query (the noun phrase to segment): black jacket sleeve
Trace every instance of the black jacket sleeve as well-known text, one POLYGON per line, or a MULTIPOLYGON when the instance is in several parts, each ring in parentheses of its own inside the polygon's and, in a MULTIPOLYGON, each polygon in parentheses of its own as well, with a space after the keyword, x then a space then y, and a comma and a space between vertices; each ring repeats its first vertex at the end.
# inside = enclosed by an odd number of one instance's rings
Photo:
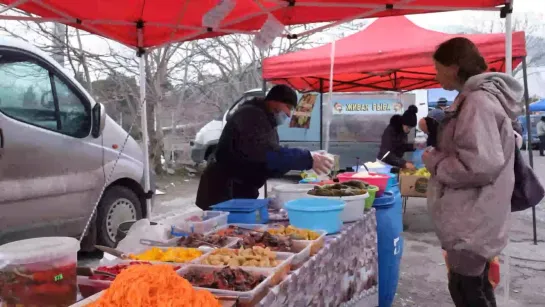
POLYGON ((406 164, 406 160, 401 157, 397 156, 394 152, 395 147, 394 143, 396 142, 395 131, 389 125, 384 131, 381 139, 381 143, 379 152, 376 158, 381 159, 387 152, 391 152, 384 158, 383 162, 393 166, 402 168, 406 164))
POLYGON ((234 156, 238 158, 241 164, 245 164, 249 167, 256 167, 255 171, 260 171, 272 175, 286 174, 289 170, 304 170, 312 168, 312 158, 309 151, 296 148, 283 148, 278 143, 277 132, 274 126, 270 124, 269 119, 263 111, 256 108, 249 108, 230 119, 234 121, 235 136, 233 139, 234 156))

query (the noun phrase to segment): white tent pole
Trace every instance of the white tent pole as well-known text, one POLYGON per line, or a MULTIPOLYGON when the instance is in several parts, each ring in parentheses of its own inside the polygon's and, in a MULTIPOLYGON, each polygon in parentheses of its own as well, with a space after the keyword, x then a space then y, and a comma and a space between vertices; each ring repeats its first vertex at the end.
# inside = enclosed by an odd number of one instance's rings
MULTIPOLYGON (((512 67, 512 13, 508 12, 506 16, 505 24, 506 30, 505 35, 506 33, 505 48, 505 57, 506 61, 505 63, 506 73, 510 75, 512 75, 513 68, 512 67)), ((512 2, 511 0, 511 4, 512 6, 512 2)))
MULTIPOLYGON (((146 194, 150 189, 150 176, 149 153, 149 141, 147 119, 146 87, 145 64, 144 54, 141 54, 139 58, 140 84, 140 102, 142 110, 141 111, 141 122, 142 142, 144 169, 144 187, 146 194)), ((151 200, 147 199, 146 201, 147 215, 149 219, 151 216, 151 200)))
MULTIPOLYGON (((144 170, 144 189, 147 194, 150 190, 150 176, 149 153, 149 138, 148 131, 147 112, 146 89, 145 55, 145 51, 143 48, 144 44, 143 39, 143 28, 144 24, 139 22, 137 26, 137 40, 140 50, 138 51, 139 61, 140 88, 141 122, 142 143, 144 170)), ((146 202, 147 215, 148 219, 151 218, 151 199, 147 199, 146 202)))
POLYGON ((334 67, 335 51, 335 47, 336 37, 333 35, 331 35, 332 40, 331 45, 330 64, 329 89, 328 98, 325 107, 326 123, 324 137, 325 137, 324 144, 324 149, 327 153, 329 149, 330 135, 330 128, 332 113, 332 99, 334 75, 334 67))

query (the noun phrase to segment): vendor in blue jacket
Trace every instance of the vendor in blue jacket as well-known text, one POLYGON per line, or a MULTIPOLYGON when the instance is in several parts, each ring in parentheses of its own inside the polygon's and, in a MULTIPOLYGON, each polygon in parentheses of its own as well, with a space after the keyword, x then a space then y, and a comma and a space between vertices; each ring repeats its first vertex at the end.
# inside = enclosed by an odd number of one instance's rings
POLYGON ((277 85, 272 88, 265 98, 255 98, 241 106, 228 120, 222 132, 216 151, 216 161, 208 164, 200 180, 196 201, 196 205, 203 210, 208 210, 210 206, 235 198, 257 199, 259 195, 259 190, 269 178, 283 175, 292 170, 306 170, 313 169, 320 174, 328 172, 333 167, 333 161, 321 154, 312 154, 307 150, 295 148, 284 148, 279 145, 279 137, 276 128, 288 120, 297 103, 297 96, 294 90, 285 85, 277 85))

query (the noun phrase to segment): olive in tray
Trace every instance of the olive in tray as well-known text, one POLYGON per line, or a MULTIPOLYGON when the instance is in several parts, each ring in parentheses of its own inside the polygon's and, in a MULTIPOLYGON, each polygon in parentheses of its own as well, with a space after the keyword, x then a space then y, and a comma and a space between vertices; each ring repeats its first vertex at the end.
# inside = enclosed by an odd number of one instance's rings
POLYGON ((241 247, 246 248, 259 247, 268 248, 272 251, 281 252, 293 252, 293 240, 287 236, 283 236, 273 235, 268 232, 262 233, 251 233, 244 236, 242 240, 238 242, 235 248, 239 248, 241 247))
POLYGON ((225 236, 215 234, 211 235, 207 235, 192 233, 192 234, 180 238, 177 242, 177 246, 183 247, 196 248, 205 245, 209 245, 215 247, 223 247, 227 245, 229 238, 225 236))
POLYGON ((183 277, 187 280, 194 286, 198 287, 222 290, 245 292, 252 290, 267 278, 263 275, 259 274, 253 274, 244 270, 235 268, 226 267, 220 270, 216 270, 209 272, 199 272, 195 270, 183 274, 183 277))
POLYGON ((366 186, 364 182, 359 182, 355 180, 342 183, 336 183, 331 185, 317 186, 307 192, 309 195, 320 196, 331 196, 338 197, 353 196, 362 195, 367 193, 366 186))

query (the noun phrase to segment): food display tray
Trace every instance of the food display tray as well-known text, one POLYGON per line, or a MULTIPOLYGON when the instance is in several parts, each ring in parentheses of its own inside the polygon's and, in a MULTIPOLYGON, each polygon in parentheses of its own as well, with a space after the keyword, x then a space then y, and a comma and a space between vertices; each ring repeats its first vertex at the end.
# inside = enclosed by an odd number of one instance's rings
MULTIPOLYGON (((276 256, 280 263, 275 267, 266 267, 244 266, 238 267, 244 270, 250 268, 254 268, 265 269, 271 271, 273 275, 272 281, 272 285, 278 284, 290 273, 291 267, 292 262, 295 257, 295 253, 279 252, 274 252, 276 256)), ((200 265, 205 266, 220 268, 226 267, 223 265, 211 265, 202 263, 207 257, 212 255, 214 249, 210 249, 208 253, 202 257, 200 257, 198 261, 192 262, 200 265)))
MULTIPOLYGON (((119 259, 118 260, 114 260, 112 265, 119 264, 125 262, 148 262, 155 265, 160 264, 165 264, 175 266, 180 266, 185 265, 189 263, 194 263, 203 257, 210 249, 203 247, 196 248, 201 251, 202 255, 194 259, 184 262, 167 262, 159 261, 139 260, 127 259, 123 260, 119 259)), ((138 249, 132 254, 138 254, 155 247, 164 251, 170 248, 184 248, 186 247, 169 246, 171 247, 157 246, 149 245, 151 246, 142 246, 138 249)), ((107 265, 110 266, 110 264, 107 265)))
MULTIPOLYGON (((87 276, 77 276, 77 280, 78 288, 82 296, 86 298, 91 296, 110 287, 112 281, 102 280, 95 280, 91 279, 87 276)), ((103 266, 108 266, 108 267, 122 264, 128 264, 132 262, 140 262, 133 260, 122 260, 120 259, 108 264, 103 266)), ((159 264, 166 264, 171 265, 174 267, 181 267, 186 264, 175 263, 165 262, 159 262, 159 264)), ((193 260, 200 262, 202 257, 207 253, 203 253, 203 255, 193 260)), ((139 261, 142 262, 149 262, 153 264, 156 264, 150 261, 139 261)))
MULTIPOLYGON (((252 306, 259 302, 267 293, 269 287, 273 285, 273 280, 274 274, 270 269, 249 267, 242 269, 251 274, 259 274, 263 275, 267 278, 259 284, 253 290, 244 292, 238 291, 222 290, 209 288, 193 287, 195 289, 206 290, 218 296, 224 296, 237 297, 239 302, 236 306, 252 306)), ((181 268, 177 273, 184 278, 184 275, 190 272, 196 272, 207 273, 219 270, 227 266, 209 266, 193 264, 181 268)))
POLYGON ((295 270, 299 268, 311 257, 312 241, 293 240, 293 247, 295 255, 292 261, 291 270, 295 270))
MULTIPOLYGON (((235 237, 231 237, 227 236, 228 239, 225 245, 220 247, 225 248, 229 248, 235 246, 236 244, 240 239, 241 238, 235 237)), ((181 237, 175 237, 170 239, 166 242, 169 246, 170 245, 173 247, 181 247, 176 245, 178 241, 181 237)), ((209 247, 209 245, 204 245, 204 244, 200 247, 209 247)))
POLYGON ((237 226, 241 228, 242 229, 252 231, 252 228, 253 230, 262 232, 266 230, 268 225, 264 224, 238 224, 234 223, 232 224, 227 224, 219 227, 209 232, 205 233, 206 235, 215 234, 221 230, 228 228, 230 226, 237 226))
MULTIPOLYGON (((314 232, 318 233, 319 237, 315 240, 294 240, 292 241, 310 242, 311 246, 310 256, 314 255, 324 246, 325 242, 325 238, 327 234, 327 231, 323 230, 314 230, 314 232)), ((267 227, 267 231, 269 229, 274 229, 284 225, 276 225, 274 224, 267 227)))
POLYGON ((197 212, 183 216, 178 219, 170 218, 169 220, 171 224, 171 234, 174 236, 179 236, 187 234, 195 233, 204 234, 213 231, 219 227, 226 225, 227 223, 229 212, 217 211, 203 211, 201 212, 197 212), (190 221, 186 220, 194 216, 201 217, 206 217, 207 219, 199 222, 195 221, 190 221))

